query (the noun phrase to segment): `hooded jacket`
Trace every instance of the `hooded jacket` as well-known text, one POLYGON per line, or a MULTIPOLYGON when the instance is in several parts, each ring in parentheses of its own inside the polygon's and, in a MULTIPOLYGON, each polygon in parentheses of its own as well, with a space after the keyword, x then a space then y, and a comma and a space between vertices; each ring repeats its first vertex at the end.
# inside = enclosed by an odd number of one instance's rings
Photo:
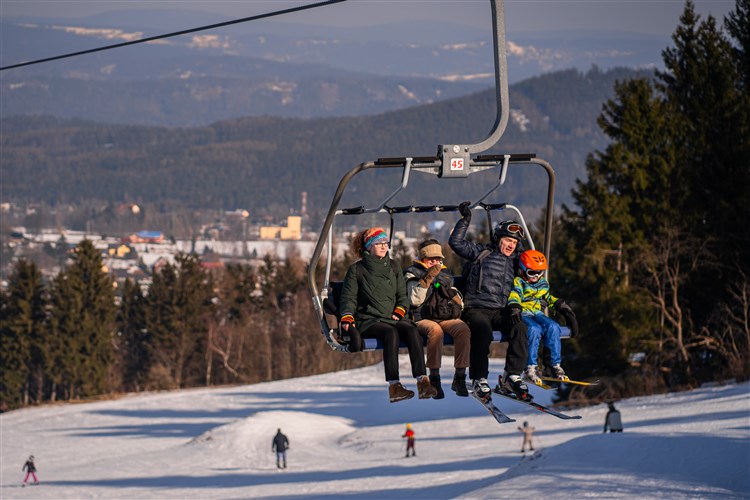
POLYGON ((509 257, 501 253, 496 242, 488 244, 481 244, 468 241, 465 237, 470 223, 462 218, 456 224, 449 238, 449 245, 454 252, 469 262, 469 269, 465 280, 463 301, 465 308, 475 308, 498 309, 504 308, 507 304, 508 297, 512 289, 518 265, 519 248, 509 257), (489 254, 478 262, 474 262, 484 249, 490 250, 489 254))
POLYGON ((364 268, 360 281, 357 278, 356 263, 350 266, 345 277, 340 300, 341 317, 352 315, 355 320, 355 324, 361 333, 377 322, 394 324, 398 321, 391 318, 396 310, 403 317, 410 306, 403 274, 394 272, 388 253, 381 259, 365 251, 361 261, 364 268))

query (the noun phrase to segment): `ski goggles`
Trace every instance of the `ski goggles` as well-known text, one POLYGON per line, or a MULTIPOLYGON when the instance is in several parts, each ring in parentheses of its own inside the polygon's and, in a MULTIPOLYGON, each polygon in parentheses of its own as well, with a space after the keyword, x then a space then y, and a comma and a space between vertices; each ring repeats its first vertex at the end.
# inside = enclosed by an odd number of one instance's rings
POLYGON ((509 233, 516 235, 517 235, 521 238, 524 238, 524 232, 523 227, 519 224, 511 224, 507 226, 506 226, 505 230, 509 233))
POLYGON ((545 270, 527 270, 525 271, 528 277, 537 277, 543 275, 544 271, 545 270))

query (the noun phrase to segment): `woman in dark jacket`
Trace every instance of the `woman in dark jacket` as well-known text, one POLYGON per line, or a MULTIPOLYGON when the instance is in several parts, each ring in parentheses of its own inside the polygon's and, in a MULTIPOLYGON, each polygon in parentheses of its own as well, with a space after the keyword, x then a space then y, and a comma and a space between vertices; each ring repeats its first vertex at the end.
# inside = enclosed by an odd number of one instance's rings
POLYGON ((408 348, 413 375, 416 379, 420 399, 432 398, 436 393, 429 381, 426 372, 422 340, 414 323, 404 317, 409 306, 403 274, 392 263, 388 254, 389 242, 386 232, 381 228, 374 227, 356 234, 352 243, 352 251, 362 259, 350 266, 345 277, 340 300, 341 328, 355 336, 358 332, 361 337, 378 339, 382 342, 385 377, 389 384, 389 400, 393 402, 413 398, 414 392, 405 388, 399 381, 399 371, 398 354, 400 342, 404 342, 408 348))

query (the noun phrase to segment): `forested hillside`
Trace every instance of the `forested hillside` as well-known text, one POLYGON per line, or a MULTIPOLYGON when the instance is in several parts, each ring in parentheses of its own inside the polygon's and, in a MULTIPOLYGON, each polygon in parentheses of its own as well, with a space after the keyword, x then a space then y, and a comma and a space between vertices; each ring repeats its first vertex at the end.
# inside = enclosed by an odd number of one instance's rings
MULTIPOLYGON (((280 217, 298 206, 301 191, 308 192, 309 210, 314 219, 326 208, 340 176, 358 163, 385 156, 434 156, 438 144, 479 142, 487 136, 495 117, 494 91, 486 91, 461 98, 368 117, 336 118, 307 120, 272 117, 248 118, 221 122, 205 127, 181 129, 114 125, 28 116, 3 119, 2 150, 2 199, 17 202, 76 203, 86 201, 157 203, 164 207, 247 209, 256 214, 280 217)), ((615 81, 627 79, 635 74, 632 70, 621 69, 602 72, 595 68, 584 74, 574 70, 547 74, 513 85, 510 93, 511 123, 494 152, 531 152, 551 162, 557 171, 559 200, 570 200, 568 194, 576 177, 584 176, 584 159, 589 152, 605 146, 604 136, 595 125, 603 103, 612 96, 615 81)), ((536 205, 543 195, 542 176, 525 173, 511 176, 502 201, 536 205)), ((465 183, 441 181, 438 202, 459 201, 488 180, 479 176, 465 183)), ((369 177, 366 194, 357 194, 357 204, 384 197, 394 189, 397 178, 374 182, 369 177)), ((437 181, 431 178, 410 187, 409 200, 428 202, 437 181)))

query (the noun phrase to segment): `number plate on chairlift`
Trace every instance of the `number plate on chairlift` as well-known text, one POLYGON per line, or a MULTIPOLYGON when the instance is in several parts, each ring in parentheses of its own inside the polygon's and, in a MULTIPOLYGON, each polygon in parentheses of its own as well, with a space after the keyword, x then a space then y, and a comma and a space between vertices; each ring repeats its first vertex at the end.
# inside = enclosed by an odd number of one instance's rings
POLYGON ((464 178, 468 176, 471 165, 471 158, 467 148, 459 145, 441 145, 438 150, 441 158, 441 162, 440 169, 438 173, 438 177, 447 177, 464 178))

